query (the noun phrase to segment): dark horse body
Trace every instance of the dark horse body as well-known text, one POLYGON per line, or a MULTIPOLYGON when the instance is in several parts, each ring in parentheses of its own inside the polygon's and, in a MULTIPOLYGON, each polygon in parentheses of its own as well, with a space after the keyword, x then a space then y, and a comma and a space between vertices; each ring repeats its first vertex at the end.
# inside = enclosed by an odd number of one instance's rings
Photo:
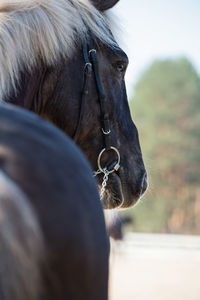
MULTIPOLYGON (((104 12, 116 4, 117 0, 91 0, 91 3, 85 0, 59 1, 52 0, 43 5, 45 1, 39 0, 33 8, 23 9, 12 4, 7 7, 0 8, 0 12, 5 12, 8 19, 2 26, 11 30, 20 32, 23 37, 22 45, 29 44, 23 48, 20 44, 16 50, 16 58, 11 66, 12 71, 5 74, 5 78, 12 78, 8 92, 3 93, 3 100, 31 110, 53 123, 73 138, 79 120, 82 94, 83 78, 85 66, 82 45, 85 38, 89 32, 93 40, 98 59, 99 73, 105 92, 107 103, 107 111, 110 121, 110 138, 114 147, 118 149, 121 157, 120 168, 109 177, 104 204, 104 208, 128 207, 132 206, 140 199, 147 187, 147 178, 142 157, 137 130, 131 118, 125 88, 124 77, 128 61, 126 54, 121 50, 114 40, 104 12), (58 8, 62 22, 58 27, 58 17, 52 13, 49 7, 54 2, 64 7, 62 11, 58 8), (51 31, 40 40, 40 35, 44 34, 42 14, 51 25, 51 31), (74 20, 67 30, 60 33, 62 25, 70 20, 70 18, 74 13, 74 20), (49 39, 50 41, 46 48, 42 43, 49 39), (34 23, 35 14, 40 21, 34 23), (16 10, 14 14, 9 15, 9 11, 16 10), (16 80, 15 89, 10 88, 16 80), (69 44, 62 42, 70 38, 69 44), (70 45, 73 51, 67 52, 70 45), (36 41, 33 46, 31 38, 36 41), (15 14, 18 21, 15 23, 15 14), (50 33, 54 38, 50 39, 50 33), (55 35, 58 37, 55 43, 55 35), (29 16, 32 17, 29 23, 29 16), (65 11, 69 10, 65 16, 65 11)), ((94 74, 92 74, 89 84, 87 99, 84 105, 84 110, 80 133, 77 142, 89 160, 94 170, 98 170, 97 161, 98 156, 104 145, 102 130, 99 100, 94 74)), ((112 164, 113 160, 112 154, 102 158, 104 164, 112 164)), ((102 174, 98 175, 100 185, 102 182, 102 174)), ((8 32, 9 41, 13 40, 14 33, 11 37, 8 32)))
POLYGON ((0 300, 64 300, 68 299, 73 300, 100 300, 107 299, 108 265, 108 244, 102 210, 92 172, 85 158, 73 142, 58 129, 31 113, 13 106, 4 104, 0 106, 0 240, 0 253, 1 257, 0 278, 0 300))

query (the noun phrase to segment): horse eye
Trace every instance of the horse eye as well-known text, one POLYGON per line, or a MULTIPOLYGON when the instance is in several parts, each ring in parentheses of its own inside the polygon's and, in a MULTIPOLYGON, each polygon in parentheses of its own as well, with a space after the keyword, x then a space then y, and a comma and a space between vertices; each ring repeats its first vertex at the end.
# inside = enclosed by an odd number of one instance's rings
POLYGON ((118 62, 115 66, 116 69, 119 73, 124 74, 124 73, 126 69, 126 67, 124 63, 122 62, 118 62))

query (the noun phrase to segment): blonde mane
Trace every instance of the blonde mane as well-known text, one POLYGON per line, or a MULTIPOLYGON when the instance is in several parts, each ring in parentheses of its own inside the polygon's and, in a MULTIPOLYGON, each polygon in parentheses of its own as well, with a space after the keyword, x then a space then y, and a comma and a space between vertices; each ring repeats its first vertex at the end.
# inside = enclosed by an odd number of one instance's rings
POLYGON ((41 62, 47 65, 55 64, 57 60, 63 56, 70 57, 76 46, 86 34, 88 30, 99 39, 107 44, 114 44, 108 28, 109 28, 107 18, 97 10, 94 7, 88 0, 0 0, 0 99, 2 100, 13 91, 17 94, 17 90, 20 74, 25 68, 31 71, 31 69, 41 62))

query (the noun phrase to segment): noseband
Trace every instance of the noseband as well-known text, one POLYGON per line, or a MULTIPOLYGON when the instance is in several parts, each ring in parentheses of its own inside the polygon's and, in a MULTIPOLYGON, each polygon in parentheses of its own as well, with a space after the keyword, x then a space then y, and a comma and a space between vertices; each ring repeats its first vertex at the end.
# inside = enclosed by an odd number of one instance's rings
POLYGON ((100 78, 98 65, 98 61, 96 53, 97 52, 93 45, 93 41, 89 35, 87 39, 88 40, 84 40, 82 45, 85 64, 84 71, 84 77, 82 94, 81 99, 81 104, 79 116, 79 120, 77 126, 74 137, 74 141, 76 142, 79 136, 84 112, 85 103, 89 93, 89 82, 93 73, 95 79, 98 96, 99 103, 100 107, 102 132, 104 139, 104 148, 100 152, 97 160, 98 170, 94 172, 94 176, 101 174, 103 174, 103 179, 102 186, 100 194, 100 199, 103 200, 105 190, 109 176, 120 168, 120 154, 118 150, 113 146, 112 146, 110 133, 111 133, 109 116, 107 104, 107 100, 102 83, 100 78), (111 152, 111 150, 116 158, 114 163, 110 166, 103 166, 102 161, 103 155, 107 152, 111 152))

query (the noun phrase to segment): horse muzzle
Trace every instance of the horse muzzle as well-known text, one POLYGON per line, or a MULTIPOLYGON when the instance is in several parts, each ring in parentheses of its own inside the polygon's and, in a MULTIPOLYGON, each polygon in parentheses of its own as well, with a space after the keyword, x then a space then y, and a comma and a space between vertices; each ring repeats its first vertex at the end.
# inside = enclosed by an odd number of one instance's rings
POLYGON ((139 201, 144 194, 147 189, 148 185, 148 179, 146 171, 140 172, 142 173, 139 177, 138 179, 133 182, 129 182, 125 172, 124 171, 121 167, 118 171, 110 175, 106 190, 103 198, 102 201, 104 209, 123 209, 127 208, 132 207, 139 201))

